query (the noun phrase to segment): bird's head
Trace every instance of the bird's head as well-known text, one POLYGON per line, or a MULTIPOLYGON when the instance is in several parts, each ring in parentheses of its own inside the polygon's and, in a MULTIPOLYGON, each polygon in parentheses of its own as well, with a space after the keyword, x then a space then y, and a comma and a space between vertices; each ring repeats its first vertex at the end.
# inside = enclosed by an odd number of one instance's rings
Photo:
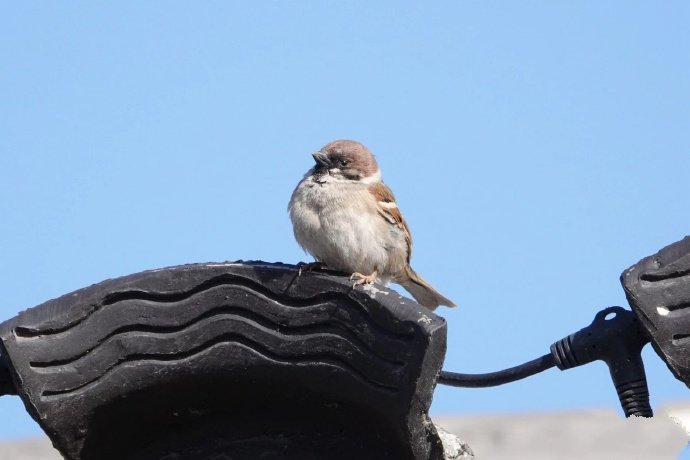
POLYGON ((380 180, 380 171, 374 156, 365 146, 358 142, 350 140, 337 140, 327 144, 320 150, 312 154, 316 163, 315 170, 316 174, 326 174, 349 181, 355 181, 374 182, 380 180))

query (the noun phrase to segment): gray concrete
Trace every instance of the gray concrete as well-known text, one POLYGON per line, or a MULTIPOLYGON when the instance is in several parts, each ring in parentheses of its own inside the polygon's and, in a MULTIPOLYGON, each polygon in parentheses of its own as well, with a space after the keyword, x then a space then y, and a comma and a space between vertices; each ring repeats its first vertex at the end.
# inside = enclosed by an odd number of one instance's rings
MULTIPOLYGON (((655 460, 674 459, 687 443, 687 436, 682 428, 669 418, 669 414, 690 413, 690 404, 657 408, 655 417, 651 419, 624 419, 613 410, 597 410, 570 412, 536 413, 487 416, 435 417, 436 424, 455 434, 468 443, 478 460, 577 460, 655 460)), ((60 456, 52 447, 46 437, 29 440, 8 441, 0 443, 0 460, 61 460, 60 456)))
POLYGON ((478 460, 514 460, 518 459, 541 460, 655 460, 674 459, 685 446, 688 438, 684 430, 669 418, 669 413, 683 406, 656 409, 656 416, 650 419, 637 418, 625 419, 612 410, 599 410, 551 413, 536 413, 492 416, 436 417, 435 423, 451 432, 460 434, 470 447, 478 460))
POLYGON ((444 460, 474 460, 475 457, 470 447, 462 438, 455 434, 447 432, 436 424, 436 429, 443 445, 444 460))
POLYGON ((12 441, 7 441, 0 443, 0 460, 61 460, 62 458, 52 446, 47 437, 12 441))

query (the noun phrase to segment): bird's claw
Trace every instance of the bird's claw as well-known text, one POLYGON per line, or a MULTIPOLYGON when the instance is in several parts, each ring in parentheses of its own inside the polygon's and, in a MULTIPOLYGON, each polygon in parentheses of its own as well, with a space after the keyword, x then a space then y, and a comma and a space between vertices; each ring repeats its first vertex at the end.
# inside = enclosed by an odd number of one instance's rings
POLYGON ((301 262, 297 264, 298 268, 298 277, 302 275, 303 270, 309 271, 316 270, 321 270, 326 268, 327 267, 325 263, 316 261, 317 262, 313 262, 307 263, 301 262))
POLYGON ((369 275, 365 275, 358 272, 354 272, 350 277, 350 280, 354 280, 353 288, 358 285, 365 285, 374 283, 378 275, 376 271, 369 275))

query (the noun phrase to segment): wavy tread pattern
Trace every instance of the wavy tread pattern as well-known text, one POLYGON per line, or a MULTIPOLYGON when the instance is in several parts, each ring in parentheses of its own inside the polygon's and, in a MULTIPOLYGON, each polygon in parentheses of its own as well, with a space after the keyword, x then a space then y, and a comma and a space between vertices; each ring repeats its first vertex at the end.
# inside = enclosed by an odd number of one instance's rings
MULTIPOLYGON (((147 405, 166 408, 155 410, 156 417, 178 412, 177 407, 199 407, 198 412, 204 414, 221 410, 206 402, 203 395, 226 401, 231 412, 254 418, 252 410, 238 409, 230 396, 234 391, 267 400, 272 414, 298 395, 308 413, 323 404, 312 398, 347 401, 372 412, 368 415, 354 415, 346 430, 358 430, 356 420, 387 418, 386 426, 426 434, 423 417, 430 404, 433 387, 445 350, 445 323, 424 308, 387 290, 374 295, 354 289, 347 279, 316 273, 298 274, 293 267, 265 264, 211 264, 175 267, 142 273, 104 282, 48 302, 0 325, 1 340, 21 387, 20 396, 66 458, 77 460, 101 459, 105 445, 122 458, 129 456, 107 440, 118 438, 111 425, 121 422, 121 437, 130 438, 140 432, 155 431, 154 423, 132 421, 132 413, 143 420, 151 416, 147 405), (410 419, 406 412, 423 415, 416 425, 409 429, 410 419), (176 387, 192 385, 195 392, 180 394, 176 387), (289 395, 285 401, 274 391, 282 386, 289 395), (152 391, 141 403, 126 403, 152 391), (99 429, 101 416, 108 420, 99 429), (431 370, 427 376, 421 373, 428 366, 431 370)), ((424 458, 432 447, 419 445, 424 458)))
POLYGON ((396 334, 378 327, 379 334, 369 334, 367 328, 361 327, 365 320, 354 301, 339 305, 332 301, 299 302, 299 307, 268 297, 245 285, 226 282, 171 295, 144 293, 111 294, 101 308, 92 311, 78 322, 59 330, 43 331, 15 330, 18 336, 28 340, 41 341, 45 345, 35 347, 30 365, 45 377, 44 395, 66 394, 94 384, 111 374, 115 367, 134 361, 172 361, 186 358, 218 343, 237 344, 254 351, 258 355, 281 362, 298 361, 302 363, 328 363, 360 377, 373 385, 392 390, 396 388, 400 369, 405 363, 401 358, 411 335, 396 334), (347 312, 348 322, 337 317, 342 312, 347 312), (251 299, 253 308, 240 305, 251 299), (59 381, 59 390, 53 383, 59 381))

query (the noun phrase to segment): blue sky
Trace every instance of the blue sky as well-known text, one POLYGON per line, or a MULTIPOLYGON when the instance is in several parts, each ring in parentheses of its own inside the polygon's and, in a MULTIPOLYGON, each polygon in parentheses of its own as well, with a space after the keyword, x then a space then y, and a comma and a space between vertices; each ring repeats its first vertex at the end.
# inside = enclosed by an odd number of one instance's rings
MULTIPOLYGON (((437 311, 448 319, 447 369, 464 372, 492 371, 543 355, 554 341, 589 324, 597 311, 609 305, 627 305, 617 277, 627 266, 690 233, 688 182, 690 175, 690 10, 687 2, 362 2, 26 2, 5 3, 0 16, 0 251, 0 319, 97 281, 153 268, 195 262, 252 259, 291 262, 310 259, 295 244, 285 207, 293 187, 312 163, 310 153, 333 139, 350 138, 366 143, 377 156, 386 183, 393 189, 414 236, 413 267, 460 307, 437 311)), ((437 389, 431 413, 436 415, 603 407, 620 409, 604 363, 562 372, 556 370, 496 389, 437 389)), ((689 390, 674 378, 651 349, 644 350, 653 406, 690 398, 689 390)), ((0 397, 0 439, 39 433, 17 398, 0 397)))

